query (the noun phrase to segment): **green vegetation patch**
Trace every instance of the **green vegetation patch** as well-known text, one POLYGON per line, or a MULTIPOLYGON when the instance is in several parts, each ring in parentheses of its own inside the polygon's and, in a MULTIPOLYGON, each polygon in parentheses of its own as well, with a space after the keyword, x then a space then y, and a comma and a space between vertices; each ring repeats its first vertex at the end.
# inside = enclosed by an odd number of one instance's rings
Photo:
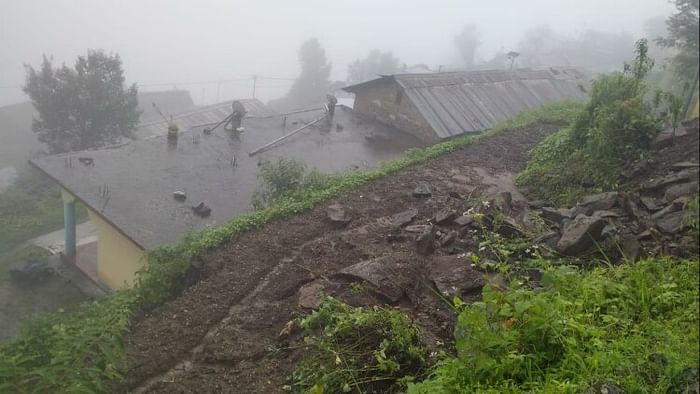
POLYGON ((313 356, 308 357, 294 372, 292 389, 296 392, 329 393, 396 393, 405 392, 407 384, 422 376, 427 369, 428 350, 421 342, 420 332, 407 315, 397 310, 385 307, 363 308, 350 307, 328 296, 319 308, 306 318, 300 320, 299 324, 307 335, 304 339, 311 349, 313 356))
POLYGON ((0 347, 0 392, 103 392, 107 381, 121 379, 125 370, 124 337, 128 331, 130 319, 139 309, 161 303, 171 295, 174 285, 188 270, 193 256, 200 255, 224 243, 236 240, 241 234, 259 227, 273 220, 302 212, 343 192, 355 189, 367 183, 410 166, 422 163, 454 151, 504 130, 524 127, 536 121, 566 123, 581 109, 580 104, 564 102, 525 113, 488 132, 477 136, 463 136, 423 149, 411 149, 402 158, 384 163, 377 169, 335 175, 329 178, 322 188, 295 189, 294 193, 278 198, 270 206, 235 218, 223 226, 189 234, 178 244, 160 247, 147 253, 148 264, 138 276, 136 285, 131 289, 120 290, 98 303, 85 305, 79 312, 60 316, 49 316, 30 324, 11 342, 0 347))
POLYGON ((693 376, 697 379, 698 354, 698 268, 698 261, 675 261, 663 259, 651 259, 607 269, 595 269, 589 272, 566 266, 550 267, 545 271, 542 288, 527 288, 514 281, 507 292, 488 285, 483 289, 483 301, 468 305, 456 303, 461 308, 455 333, 457 356, 443 359, 437 366, 428 380, 410 386, 408 393, 517 393, 521 392, 566 393, 584 392, 593 385, 605 383, 619 387, 625 392, 646 393, 683 392, 693 376))
MULTIPOLYGON (((557 205, 572 205, 583 194, 616 189, 621 165, 627 161, 640 157, 660 128, 662 123, 651 103, 644 99, 648 89, 645 80, 654 63, 647 55, 648 46, 644 39, 637 43, 635 62, 624 65, 624 71, 611 73, 600 77, 593 82, 590 101, 570 126, 547 138, 533 150, 526 170, 517 177, 520 184, 530 186, 535 195, 557 205)), ((662 105, 660 100, 655 104, 662 105)))

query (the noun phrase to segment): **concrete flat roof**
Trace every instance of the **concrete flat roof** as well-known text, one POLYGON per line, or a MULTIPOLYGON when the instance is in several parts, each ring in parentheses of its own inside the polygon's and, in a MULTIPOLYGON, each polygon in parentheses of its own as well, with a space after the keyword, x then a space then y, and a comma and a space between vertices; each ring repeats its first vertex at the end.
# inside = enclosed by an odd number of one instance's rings
POLYGON ((246 117, 241 124, 246 130, 237 137, 221 128, 207 135, 201 128, 180 132, 176 145, 163 136, 135 141, 116 147, 68 153, 34 159, 30 162, 49 176, 115 227, 140 247, 146 249, 178 241, 186 232, 220 225, 245 212, 252 210, 251 199, 257 184, 256 177, 259 159, 292 158, 301 159, 309 166, 326 173, 377 166, 381 162, 398 156, 408 148, 419 146, 419 141, 414 137, 360 116, 343 106, 337 106, 332 124, 323 120, 260 154, 250 157, 249 152, 323 115, 322 110, 258 119, 246 117), (195 215, 190 207, 201 202, 211 207, 211 216, 204 218, 195 215), (385 143, 370 142, 364 137, 375 134, 386 136, 385 143), (185 192, 188 198, 182 202, 172 198, 175 191, 185 192))

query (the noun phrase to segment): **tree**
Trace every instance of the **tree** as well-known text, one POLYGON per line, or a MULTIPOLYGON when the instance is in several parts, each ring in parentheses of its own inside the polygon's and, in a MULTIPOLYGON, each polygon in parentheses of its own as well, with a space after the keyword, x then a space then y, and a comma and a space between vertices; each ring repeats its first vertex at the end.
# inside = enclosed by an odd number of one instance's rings
POLYGON ((288 101, 294 106, 299 107, 324 102, 326 94, 330 85, 329 79, 331 68, 331 64, 327 62, 325 51, 316 38, 311 38, 304 42, 299 49, 299 61, 301 65, 301 71, 291 88, 287 96, 288 101))
POLYGON ((459 34, 454 39, 455 45, 464 64, 468 69, 475 65, 475 58, 478 47, 482 44, 481 35, 474 24, 469 24, 464 26, 459 34))
POLYGON ((679 49, 679 53, 673 59, 677 73, 685 78, 693 78, 698 69, 699 49, 700 41, 698 36, 699 22, 699 10, 700 0, 674 0, 677 12, 669 17, 666 21, 668 32, 668 37, 656 39, 658 44, 679 49))
POLYGON ((359 83, 374 78, 378 75, 385 75, 397 73, 400 69, 400 64, 399 59, 394 57, 391 52, 382 52, 376 49, 371 51, 365 59, 357 59, 348 66, 348 76, 347 80, 349 84, 359 83))
POLYGON ((126 89, 121 60, 118 55, 106 54, 100 50, 88 50, 87 56, 79 56, 73 69, 67 66, 53 67, 51 59, 44 56, 40 69, 35 69, 30 65, 24 65, 27 72, 26 85, 22 89, 30 98, 38 113, 32 123, 32 130, 38 134, 39 141, 47 144, 50 152, 54 153, 86 149, 116 142, 121 137, 129 137, 138 122, 140 114, 137 98, 137 88, 135 84, 126 89))

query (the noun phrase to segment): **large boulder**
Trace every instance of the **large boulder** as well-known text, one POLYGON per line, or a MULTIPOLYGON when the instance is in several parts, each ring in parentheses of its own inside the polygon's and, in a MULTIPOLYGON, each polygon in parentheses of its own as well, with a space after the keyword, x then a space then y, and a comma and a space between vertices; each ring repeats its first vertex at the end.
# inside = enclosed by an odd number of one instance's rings
POLYGON ((602 236, 602 231, 608 222, 603 218, 596 215, 589 216, 579 215, 565 228, 555 248, 561 253, 567 255, 575 255, 585 251, 594 246, 596 242, 600 240, 602 236))
POLYGON ((434 282, 438 290, 445 296, 460 296, 478 291, 486 284, 486 282, 481 272, 474 270, 468 260, 462 257, 454 256, 440 256, 432 259, 427 266, 427 277, 434 282))

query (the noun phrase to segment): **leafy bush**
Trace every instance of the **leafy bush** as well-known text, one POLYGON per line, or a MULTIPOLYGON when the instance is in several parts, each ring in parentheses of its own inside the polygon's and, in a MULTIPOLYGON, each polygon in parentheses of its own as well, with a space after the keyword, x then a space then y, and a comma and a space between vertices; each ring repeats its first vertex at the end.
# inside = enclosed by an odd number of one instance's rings
POLYGON ((324 188, 328 180, 328 176, 322 174, 316 169, 308 170, 304 162, 300 160, 294 159, 279 158, 275 161, 261 160, 259 164, 260 170, 258 178, 261 183, 258 187, 253 196, 253 206, 257 209, 263 208, 271 205, 283 198, 288 197, 301 190, 316 190, 324 188))
POLYGON ((192 258, 226 242, 235 241, 241 234, 259 227, 275 219, 299 213, 342 193, 410 166, 425 162, 464 147, 503 130, 523 127, 536 121, 568 122, 579 107, 571 103, 561 103, 522 114, 487 133, 477 136, 466 135, 422 149, 412 150, 399 159, 383 163, 379 168, 331 176, 323 188, 299 189, 290 195, 281 197, 269 207, 239 216, 220 227, 189 234, 178 244, 160 247, 147 253, 147 263, 143 271, 139 273, 134 288, 120 290, 97 303, 84 305, 78 313, 48 316, 31 323, 12 341, 0 346, 0 392, 104 392, 108 381, 122 379, 125 368, 123 337, 128 332, 130 318, 141 308, 163 302, 172 292, 174 283, 187 272, 192 258))
POLYGON ((631 64, 625 64, 623 71, 601 76, 593 82, 590 101, 569 127, 548 138, 533 150, 527 168, 518 178, 519 183, 532 186, 536 195, 555 203, 573 203, 583 192, 582 185, 593 184, 598 191, 615 189, 618 179, 618 172, 622 163, 638 156, 642 150, 647 149, 651 140, 659 130, 661 124, 644 100, 647 89, 645 78, 653 66, 653 60, 647 57, 647 42, 641 39, 637 44, 635 61, 631 64))
POLYGON ((300 392, 341 393, 345 392, 368 393, 391 393, 404 392, 407 383, 422 375, 426 369, 427 350, 421 343, 419 330, 404 313, 393 309, 376 307, 372 309, 356 308, 350 307, 328 296, 318 309, 300 321, 300 325, 309 335, 304 339, 317 353, 310 357, 295 370, 293 388, 300 392), (321 333, 313 334, 320 329, 321 333))
POLYGON ((592 383, 598 381, 612 381, 626 392, 666 392, 674 389, 676 377, 688 368, 696 368, 699 360, 698 347, 698 261, 645 260, 608 269, 596 269, 588 273, 569 267, 547 268, 543 280, 544 289, 531 289, 514 282, 506 292, 490 286, 484 288, 482 301, 463 307, 455 331, 457 357, 443 359, 437 366, 428 380, 410 387, 408 393, 503 392, 583 392, 592 383))

